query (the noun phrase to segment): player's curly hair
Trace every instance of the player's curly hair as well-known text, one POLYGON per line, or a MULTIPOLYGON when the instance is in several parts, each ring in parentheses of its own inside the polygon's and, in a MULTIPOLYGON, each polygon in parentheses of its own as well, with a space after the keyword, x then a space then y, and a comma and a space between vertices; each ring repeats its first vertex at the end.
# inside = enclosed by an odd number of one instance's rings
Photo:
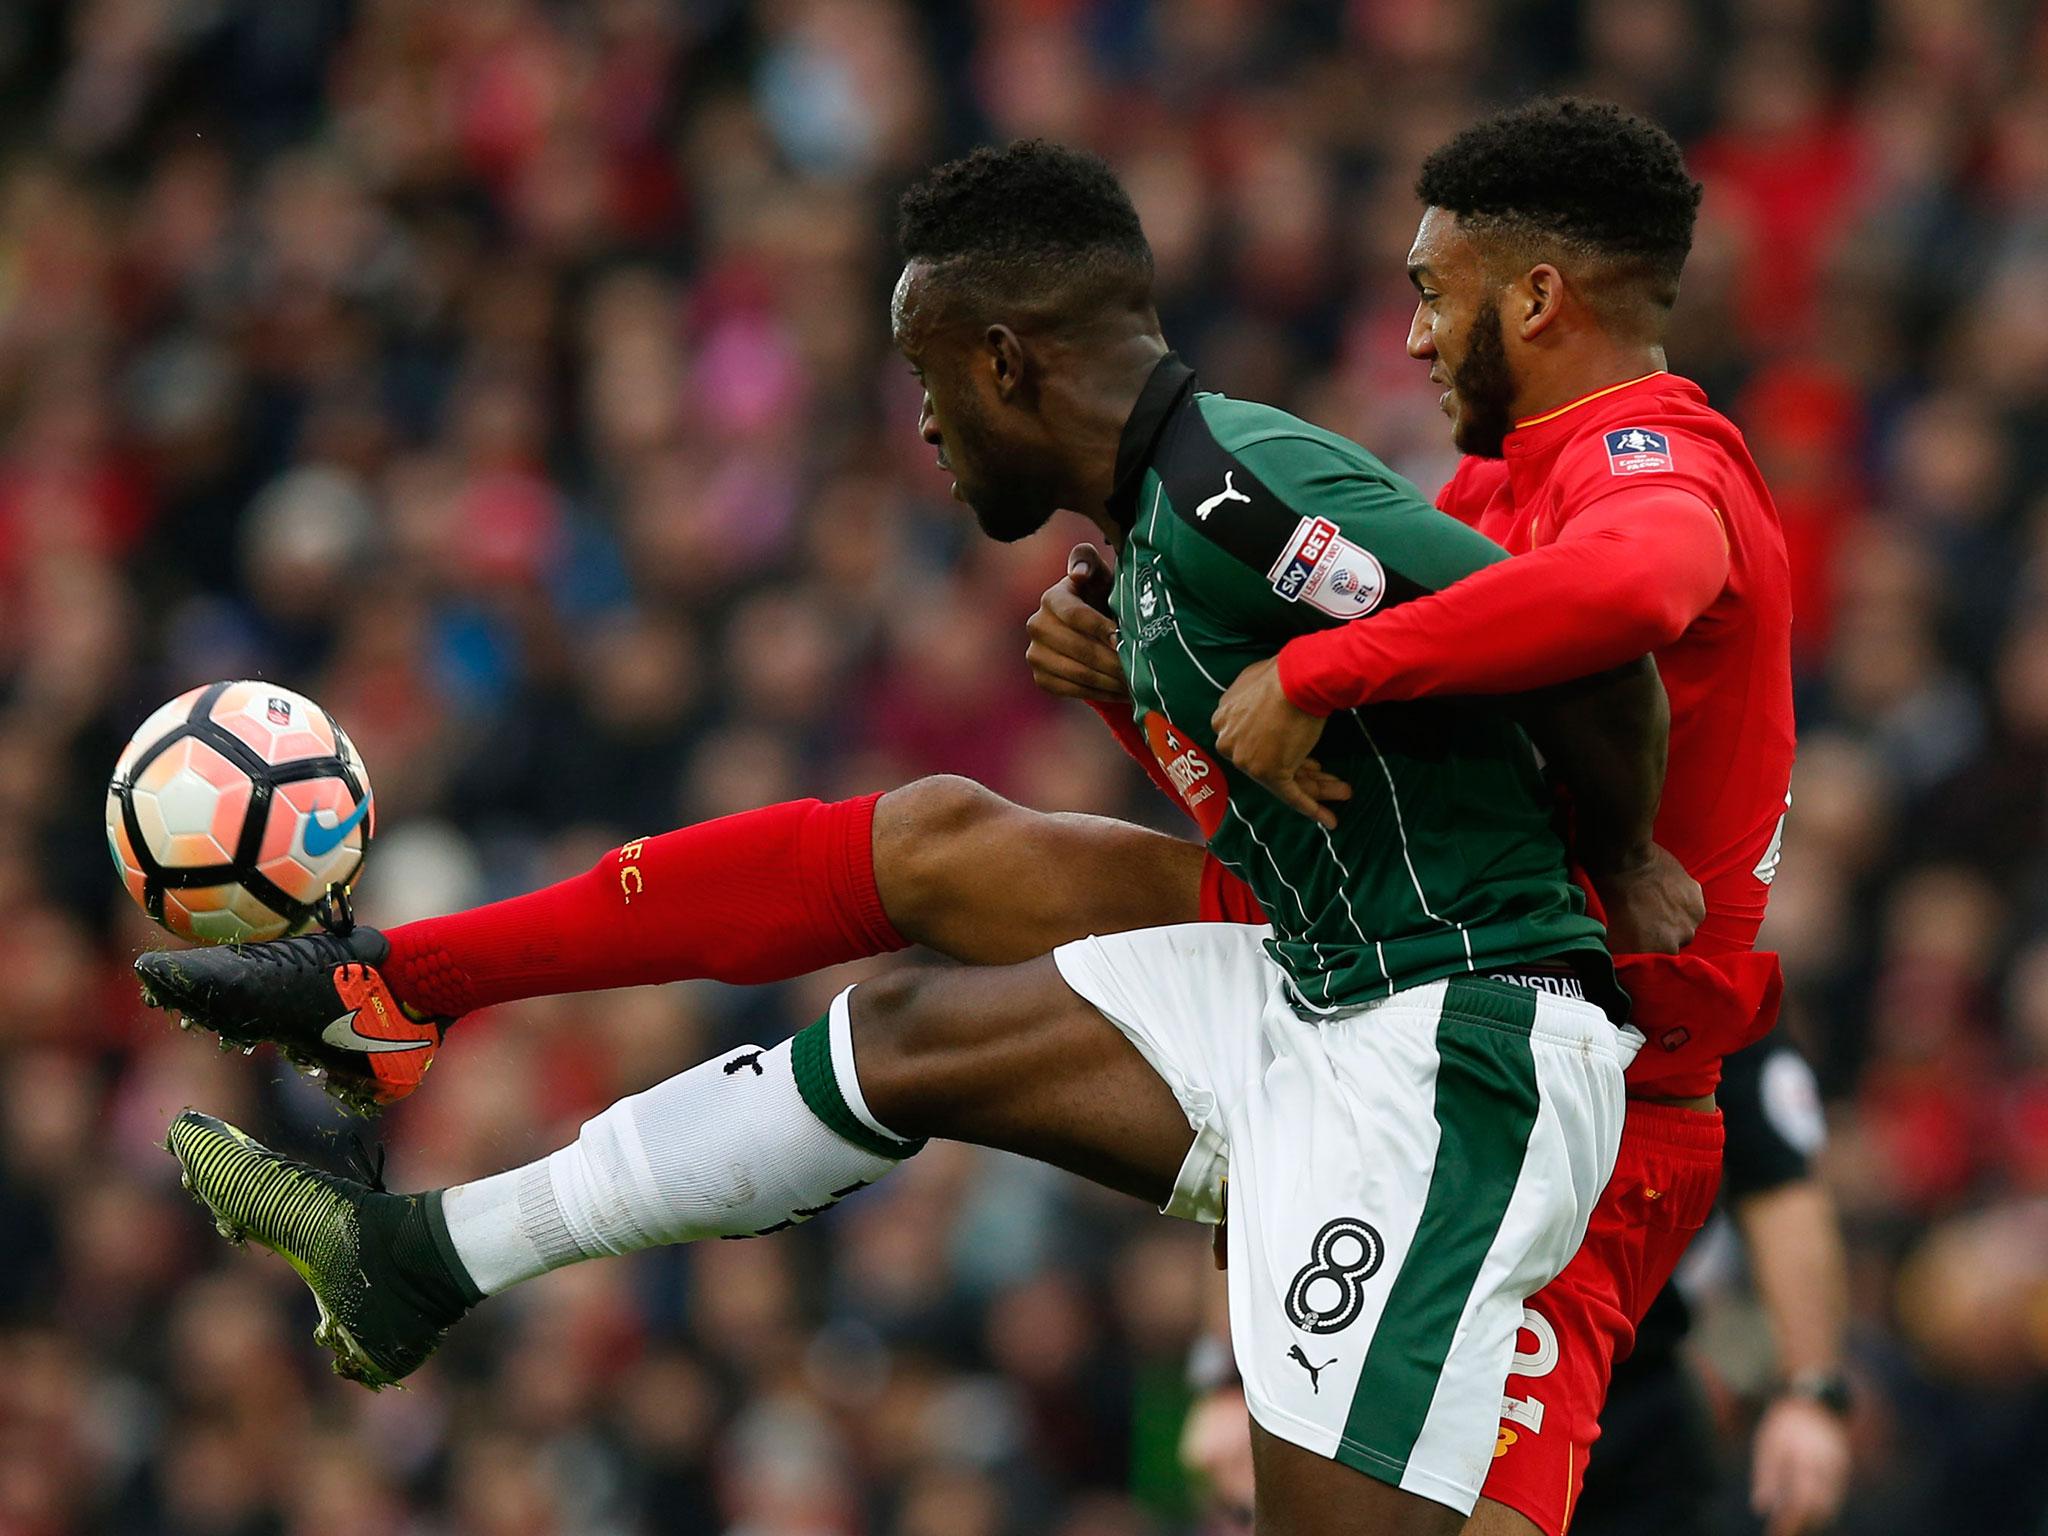
POLYGON ((1461 224, 1523 237, 1538 236, 1626 264, 1647 281, 1653 298, 1666 307, 1675 301, 1679 277, 1690 248, 1703 188, 1690 176, 1677 143, 1659 126, 1612 103, 1580 98, 1540 98, 1467 127, 1425 159, 1415 190, 1424 203, 1458 214, 1461 224))
POLYGON ((1037 138, 984 148, 936 167, 903 194, 898 208, 898 238, 905 260, 931 262, 964 287, 1011 298, 1052 300, 1058 291, 1069 310, 1112 299, 1148 305, 1154 262, 1134 205, 1107 165, 1094 155, 1037 138))

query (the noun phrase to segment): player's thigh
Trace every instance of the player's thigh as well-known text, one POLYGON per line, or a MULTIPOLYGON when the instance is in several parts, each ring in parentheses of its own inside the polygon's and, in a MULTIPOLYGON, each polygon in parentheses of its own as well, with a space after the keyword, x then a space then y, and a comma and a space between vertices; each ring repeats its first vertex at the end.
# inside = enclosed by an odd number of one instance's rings
POLYGON ((1051 956, 1007 968, 901 972, 855 988, 851 1003, 857 1073, 877 1117, 902 1135, 939 1135, 1019 1151, 1152 1200, 1173 1214, 1196 1220, 1220 1220, 1227 1153, 1224 1114, 1257 1075, 1261 1018, 1274 984, 1274 966, 1261 947, 1269 929, 1233 923, 1197 923, 1087 938, 1061 947, 1051 956))
POLYGON ((1254 1422, 1252 1427, 1256 1504, 1256 1529, 1260 1536, 1448 1536, 1460 1530, 1462 1516, 1451 1507, 1373 1478, 1271 1434, 1254 1422))
POLYGON ((1463 1527, 1463 1536, 1544 1536, 1543 1530, 1526 1516, 1508 1506, 1483 1497, 1463 1527))
POLYGON ((1112 819, 1089 815, 1040 812, 1016 805, 969 779, 939 775, 884 794, 875 811, 873 845, 876 885, 886 913, 902 935, 956 959, 976 964, 1010 964, 1044 954, 1082 936, 1197 921, 1205 855, 1200 845, 1112 819))
POLYGON ((1487 1499, 1524 1516, 1527 1526, 1499 1527, 1562 1536, 1586 1475, 1616 1361, 1633 1347, 1636 1327, 1692 1237, 1711 1212, 1719 1174, 1721 1135, 1719 1116, 1631 1101, 1613 1175, 1602 1190, 1582 1243, 1562 1272, 1527 1301, 1506 1386, 1495 1454, 1484 1485, 1487 1499))
POLYGON ((1161 1206, 1167 1204, 1195 1134, 1173 1090, 1120 1030, 1070 988, 1051 958, 1043 957, 1012 967, 904 970, 855 987, 849 1001, 855 1070, 868 1106, 881 1122, 900 1135, 960 1140, 1030 1156, 1161 1206))
POLYGON ((1595 1230, 1565 1272, 1526 1304, 1512 1367, 1506 1382, 1494 1456, 1483 1489, 1492 1513, 1469 1528, 1480 1536, 1514 1532, 1521 1536, 1562 1536, 1578 1497, 1618 1345, 1632 1335, 1631 1325, 1612 1300, 1614 1280, 1595 1230))
POLYGON ((1665 1536, 1708 1536, 1720 1525, 1715 1517, 1723 1482, 1718 1455, 1718 1436, 1702 1392, 1674 1354, 1665 1350, 1649 1361, 1634 1357, 1615 1371, 1602 1412, 1602 1432, 1587 1470, 1584 1489, 1572 1512, 1571 1536, 1631 1536, 1648 1529, 1665 1536))

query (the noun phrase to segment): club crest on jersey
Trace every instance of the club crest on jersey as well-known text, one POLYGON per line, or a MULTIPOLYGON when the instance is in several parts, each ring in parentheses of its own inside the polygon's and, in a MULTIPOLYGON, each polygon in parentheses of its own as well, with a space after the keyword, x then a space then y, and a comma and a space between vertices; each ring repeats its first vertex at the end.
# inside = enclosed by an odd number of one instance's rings
POLYGON ((1144 732, 1152 751, 1206 837, 1214 837, 1223 823, 1228 797, 1227 783, 1221 766, 1156 710, 1145 715, 1144 732))
POLYGON ((1346 620, 1363 616, 1378 605, 1386 589, 1384 569, 1372 554, 1342 538, 1335 524, 1320 517, 1303 517, 1281 558, 1268 574, 1273 590, 1287 602, 1303 602, 1335 618, 1346 620))
POLYGON ((1664 434, 1643 427, 1630 427, 1606 433, 1604 440, 1612 474, 1622 476, 1671 470, 1673 466, 1668 440, 1664 434))
POLYGON ((1141 645, 1149 645, 1167 630, 1171 622, 1171 614, 1162 610, 1161 597, 1155 572, 1148 569, 1139 576, 1137 587, 1137 605, 1140 622, 1138 637, 1141 645))

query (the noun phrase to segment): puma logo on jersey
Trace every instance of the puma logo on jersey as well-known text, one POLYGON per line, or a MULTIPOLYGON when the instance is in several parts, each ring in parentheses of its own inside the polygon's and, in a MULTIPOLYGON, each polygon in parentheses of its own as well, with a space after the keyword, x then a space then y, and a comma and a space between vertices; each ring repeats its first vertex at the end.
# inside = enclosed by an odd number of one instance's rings
POLYGON ((1196 518, 1206 521, 1216 509, 1224 503, 1233 501, 1250 504, 1251 498, 1247 494, 1236 491, 1232 483, 1235 471, 1226 472, 1224 489, 1216 495, 1198 503, 1196 510, 1196 518))

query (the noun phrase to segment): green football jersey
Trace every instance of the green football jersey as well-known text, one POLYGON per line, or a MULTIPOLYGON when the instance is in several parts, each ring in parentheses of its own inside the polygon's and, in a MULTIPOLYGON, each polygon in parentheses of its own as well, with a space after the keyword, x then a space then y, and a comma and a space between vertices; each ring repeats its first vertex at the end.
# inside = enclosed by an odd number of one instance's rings
POLYGON ((1536 962, 1575 950, 1600 950, 1602 932, 1570 877, 1549 791, 1531 742, 1503 710, 1482 701, 1444 700, 1370 706, 1331 717, 1315 755, 1354 790, 1332 832, 1287 806, 1218 755, 1210 719, 1223 690, 1249 663, 1272 656, 1289 639, 1438 589, 1505 555, 1482 535, 1433 508, 1415 488, 1354 443, 1270 407, 1195 390, 1193 374, 1170 353, 1149 381, 1123 436, 1111 509, 1128 530, 1113 591, 1119 650, 1141 729, 1220 859, 1253 888, 1275 928, 1269 950, 1290 976, 1297 1002, 1311 1012, 1333 1011, 1444 977, 1536 962))

